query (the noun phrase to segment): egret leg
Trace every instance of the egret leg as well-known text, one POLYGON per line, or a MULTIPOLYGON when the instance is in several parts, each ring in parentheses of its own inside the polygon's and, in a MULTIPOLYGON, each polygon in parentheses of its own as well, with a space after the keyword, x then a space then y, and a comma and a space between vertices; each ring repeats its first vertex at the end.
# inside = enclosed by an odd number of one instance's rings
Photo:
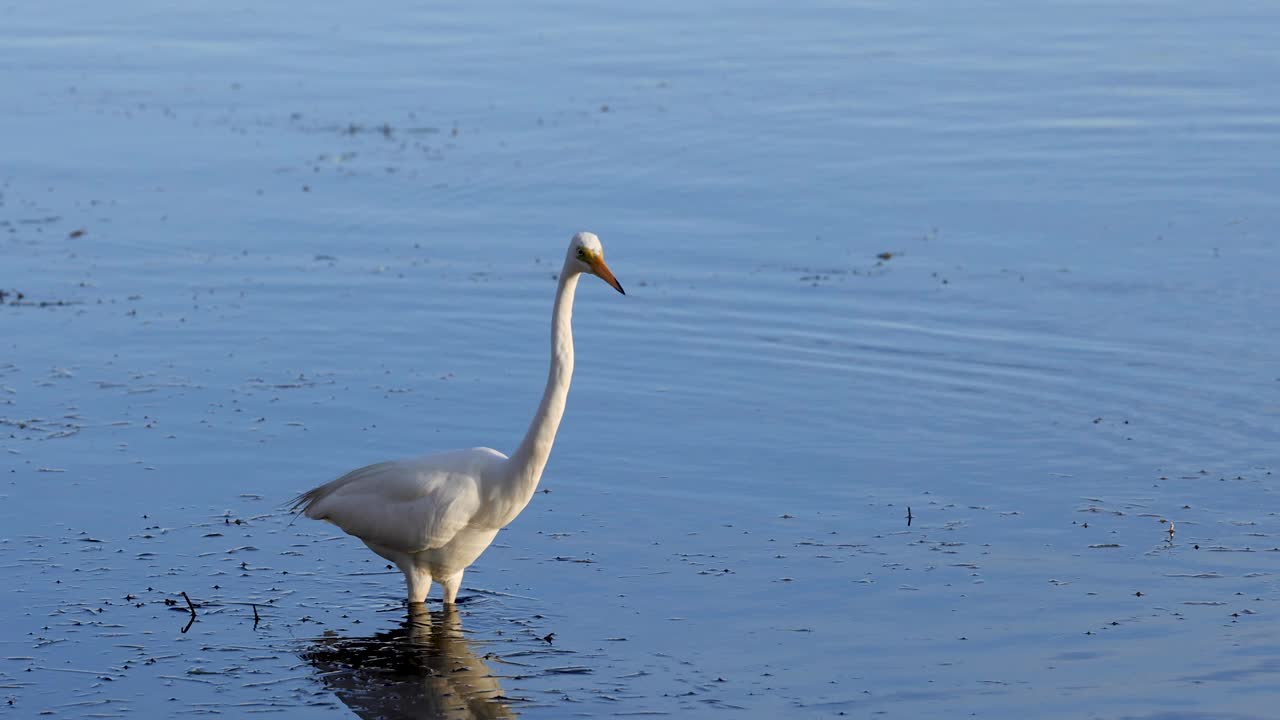
POLYGON ((452 576, 439 580, 443 590, 443 601, 446 606, 450 606, 455 604, 457 594, 461 585, 463 574, 462 570, 452 576))
POLYGON ((407 598, 409 603, 424 603, 428 594, 432 580, 427 570, 418 566, 413 555, 396 551, 365 541, 367 547, 380 556, 394 563, 404 573, 407 591, 407 598))
POLYGON ((407 598, 409 603, 424 603, 430 590, 432 579, 427 571, 410 564, 401 568, 405 575, 407 588, 407 598))

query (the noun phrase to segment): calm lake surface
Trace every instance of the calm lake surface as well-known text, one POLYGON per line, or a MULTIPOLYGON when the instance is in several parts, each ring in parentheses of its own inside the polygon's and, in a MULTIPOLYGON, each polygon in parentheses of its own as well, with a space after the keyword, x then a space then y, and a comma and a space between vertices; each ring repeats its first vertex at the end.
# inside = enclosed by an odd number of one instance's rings
POLYGON ((400 3, 0 3, 0 417, 1 717, 172 717, 189 715, 400 718, 726 717, 1271 718, 1280 699, 1280 505, 1276 496, 1280 406, 1280 171, 1280 5, 1144 2, 482 4, 430 7, 400 3), (405 619, 402 579, 354 539, 279 511, 292 495, 367 462, 473 445, 514 448, 542 392, 554 275, 572 232, 598 232, 627 297, 588 277, 577 294, 577 377, 542 492, 467 575, 460 612, 405 619))

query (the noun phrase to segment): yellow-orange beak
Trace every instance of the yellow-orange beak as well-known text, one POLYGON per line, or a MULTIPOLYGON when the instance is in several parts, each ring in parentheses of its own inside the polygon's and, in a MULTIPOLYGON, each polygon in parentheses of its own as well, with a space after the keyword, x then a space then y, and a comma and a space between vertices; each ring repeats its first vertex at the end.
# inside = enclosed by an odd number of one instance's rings
POLYGON ((596 256, 588 261, 593 273, 599 277, 615 289, 622 294, 626 294, 624 290, 604 261, 602 257, 596 256))

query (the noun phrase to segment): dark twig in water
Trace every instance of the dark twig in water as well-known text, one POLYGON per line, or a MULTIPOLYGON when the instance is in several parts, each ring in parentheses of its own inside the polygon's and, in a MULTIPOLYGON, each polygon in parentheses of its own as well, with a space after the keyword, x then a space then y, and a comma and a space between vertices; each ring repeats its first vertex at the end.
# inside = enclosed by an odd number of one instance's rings
POLYGON ((183 596, 187 603, 190 614, 190 618, 187 624, 183 628, 181 632, 184 634, 187 633, 195 621, 197 616, 194 604, 185 591, 179 593, 183 596))

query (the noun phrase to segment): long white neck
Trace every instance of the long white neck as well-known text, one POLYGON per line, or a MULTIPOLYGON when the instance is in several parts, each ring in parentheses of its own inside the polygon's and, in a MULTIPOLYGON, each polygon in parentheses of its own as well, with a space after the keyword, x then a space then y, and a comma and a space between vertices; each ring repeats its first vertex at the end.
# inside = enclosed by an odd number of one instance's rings
POLYGON ((580 273, 570 270, 567 262, 561 271, 553 310, 551 334, 551 359, 548 377, 540 404, 521 443, 509 459, 508 476, 514 485, 513 489, 527 500, 536 488, 549 457, 565 407, 574 367, 574 353, 571 322, 574 297, 580 273))

